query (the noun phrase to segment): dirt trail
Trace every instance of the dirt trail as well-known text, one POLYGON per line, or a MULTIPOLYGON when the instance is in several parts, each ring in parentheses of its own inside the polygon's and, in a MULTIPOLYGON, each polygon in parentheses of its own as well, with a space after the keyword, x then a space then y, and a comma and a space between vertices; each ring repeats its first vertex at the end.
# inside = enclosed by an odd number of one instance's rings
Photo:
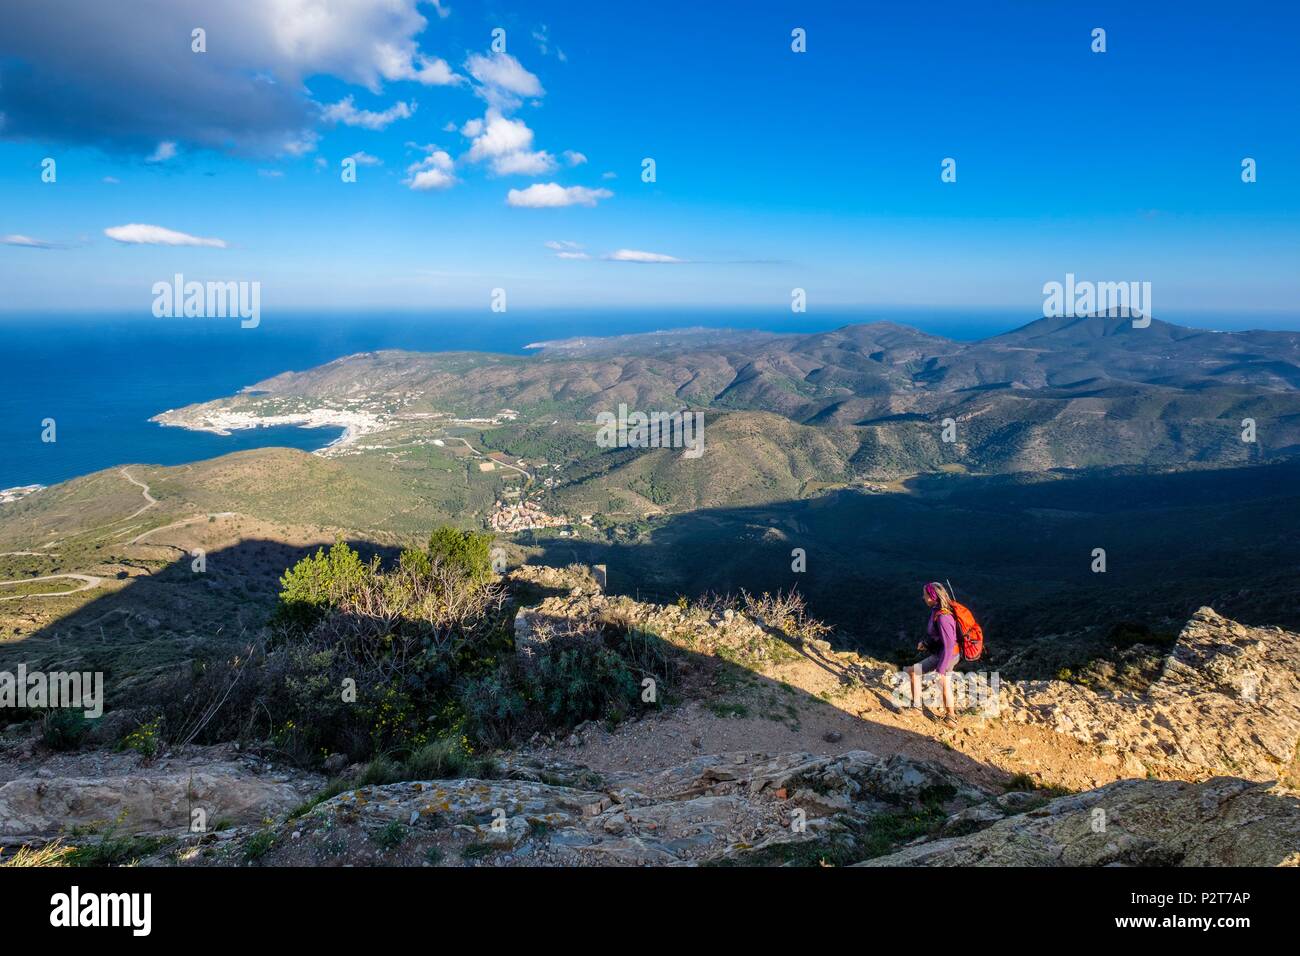
POLYGON ((807 752, 826 756, 859 749, 935 761, 982 787, 1002 785, 1013 775, 1027 774, 1040 784, 1076 790, 1089 789, 1127 776, 1100 751, 1041 727, 1026 726, 1003 720, 964 715, 953 728, 939 723, 920 710, 892 711, 872 690, 845 688, 812 663, 801 663, 784 668, 774 677, 801 691, 793 719, 786 713, 754 713, 764 702, 751 702, 742 716, 725 716, 696 701, 608 731, 602 726, 587 726, 577 737, 578 747, 563 739, 538 751, 578 761, 600 771, 667 768, 701 754, 740 752, 807 752), (816 696, 820 694, 832 697, 833 704, 816 696))
POLYGON ((169 524, 148 530, 127 541, 127 546, 142 543, 144 539, 159 533, 201 521, 205 521, 215 518, 227 518, 236 516, 236 512, 221 512, 194 516, 176 521, 169 524))
POLYGON ((141 488, 146 504, 132 514, 121 520, 130 520, 158 504, 157 500, 153 498, 150 492, 149 486, 145 483, 133 477, 125 467, 120 469, 122 475, 131 483, 141 488))
POLYGON ((62 579, 67 578, 82 581, 82 586, 65 591, 34 594, 23 594, 0 597, 0 601, 8 601, 26 598, 38 598, 59 597, 73 594, 92 589, 101 585, 104 579, 98 576, 76 573, 62 573, 50 575, 11 580, 0 581, 0 586, 19 584, 26 584, 39 581, 62 579))

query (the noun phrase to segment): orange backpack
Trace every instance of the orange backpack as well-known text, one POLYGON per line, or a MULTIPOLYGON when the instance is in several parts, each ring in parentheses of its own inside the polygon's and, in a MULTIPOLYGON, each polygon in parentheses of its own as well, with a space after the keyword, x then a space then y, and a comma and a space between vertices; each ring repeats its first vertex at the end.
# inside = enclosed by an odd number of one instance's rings
POLYGON ((963 659, 970 661, 978 660, 982 655, 984 647, 984 637, 982 628, 976 620, 970 609, 954 600, 950 601, 956 625, 958 647, 963 659))

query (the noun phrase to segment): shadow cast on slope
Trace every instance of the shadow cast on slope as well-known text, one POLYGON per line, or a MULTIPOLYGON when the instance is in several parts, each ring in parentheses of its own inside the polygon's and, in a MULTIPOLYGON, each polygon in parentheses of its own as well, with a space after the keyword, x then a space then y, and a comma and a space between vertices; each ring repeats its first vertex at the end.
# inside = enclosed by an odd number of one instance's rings
POLYGON ((610 591, 670 603, 679 595, 800 590, 814 615, 835 626, 838 642, 900 663, 910 659, 926 616, 918 595, 923 581, 948 579, 985 626, 991 666, 1012 663, 1015 677, 1048 677, 1115 648, 1115 632, 1145 631, 1168 639, 1198 607, 1207 605, 1246 624, 1300 625, 1300 567, 1293 529, 1300 525, 1300 462, 1281 465, 1164 475, 1084 474, 1028 483, 1009 478, 929 479, 916 494, 868 494, 847 489, 812 498, 675 515, 594 541, 528 533, 518 540, 536 550, 535 563, 557 565, 573 562, 608 565, 610 591), (1106 571, 1094 570, 1103 551, 1106 571), (805 570, 795 570, 801 553, 805 570))
MULTIPOLYGON (((0 644, 0 670, 14 672, 21 663, 29 670, 79 670, 104 672, 109 703, 129 695, 133 687, 194 660, 227 654, 254 641, 275 609, 281 574, 319 546, 296 546, 269 539, 247 539, 203 555, 201 562, 188 553, 151 572, 137 562, 145 572, 128 578, 118 587, 112 581, 100 587, 103 592, 41 628, 0 644)), ((397 550, 362 541, 348 542, 366 560, 376 554, 387 564, 396 559, 397 550)))

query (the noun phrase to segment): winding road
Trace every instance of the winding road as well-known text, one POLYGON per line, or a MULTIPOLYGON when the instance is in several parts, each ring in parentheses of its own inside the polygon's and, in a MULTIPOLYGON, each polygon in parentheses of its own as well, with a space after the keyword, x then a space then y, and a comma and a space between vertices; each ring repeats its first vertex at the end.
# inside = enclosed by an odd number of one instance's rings
MULTIPOLYGON (((129 545, 141 544, 144 539, 154 534, 200 521, 207 521, 214 518, 227 518, 236 516, 236 512, 220 512, 196 516, 176 521, 166 525, 151 529, 140 534, 125 543, 129 545)), ((165 545, 162 547, 176 547, 171 545, 165 545)))
POLYGON ((97 587, 103 583, 103 577, 77 573, 61 573, 52 575, 12 580, 0 581, 0 586, 19 584, 25 584, 40 581, 63 579, 72 579, 82 581, 82 586, 65 591, 34 594, 23 594, 0 597, 0 601, 18 600, 24 598, 44 598, 70 595, 97 587))
MULTIPOLYGON (((0 602, 32 598, 45 598, 67 596, 98 587, 105 581, 103 577, 89 574, 68 572, 28 578, 0 581, 0 587, 50 580, 70 579, 81 582, 80 586, 69 590, 45 593, 0 596, 0 602)), ((124 466, 119 471, 130 483, 140 488, 146 503, 130 516, 119 520, 127 521, 138 516, 158 504, 157 500, 151 495, 149 486, 133 477, 124 466)), ((6 553, 10 555, 37 555, 43 552, 18 551, 6 553)))
POLYGON ((143 482, 136 479, 124 467, 120 469, 122 475, 130 482, 140 488, 146 501, 145 505, 131 515, 121 520, 129 520, 136 517, 157 504, 157 500, 153 498, 150 492, 149 486, 143 482))

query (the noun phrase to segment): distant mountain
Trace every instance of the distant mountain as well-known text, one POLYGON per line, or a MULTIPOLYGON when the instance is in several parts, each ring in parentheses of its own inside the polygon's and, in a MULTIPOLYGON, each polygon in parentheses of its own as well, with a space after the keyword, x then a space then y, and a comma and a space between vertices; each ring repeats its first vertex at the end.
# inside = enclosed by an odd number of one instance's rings
MULTIPOLYGON (((897 476, 951 464, 982 472, 1138 464, 1167 467, 1196 462, 1246 463, 1300 453, 1300 332, 1204 332, 1154 320, 1144 328, 1116 315, 1044 319, 981 342, 959 342, 889 322, 849 325, 826 333, 791 335, 700 329, 545 343, 537 356, 386 351, 348 356, 311 370, 277 375, 237 396, 167 413, 161 420, 189 426, 229 411, 268 416, 321 407, 371 413, 399 421, 438 413, 481 418, 509 408, 525 421, 541 419, 586 422, 621 405, 650 412, 692 408, 732 413, 768 412, 800 427, 853 429, 846 467, 820 479, 897 476), (1254 419, 1257 442, 1241 441, 1244 419, 1254 419), (946 420, 955 423, 951 441, 940 441, 946 420)), ((711 447, 726 448, 727 431, 711 447)), ((795 465, 788 479, 804 480, 795 465)))

